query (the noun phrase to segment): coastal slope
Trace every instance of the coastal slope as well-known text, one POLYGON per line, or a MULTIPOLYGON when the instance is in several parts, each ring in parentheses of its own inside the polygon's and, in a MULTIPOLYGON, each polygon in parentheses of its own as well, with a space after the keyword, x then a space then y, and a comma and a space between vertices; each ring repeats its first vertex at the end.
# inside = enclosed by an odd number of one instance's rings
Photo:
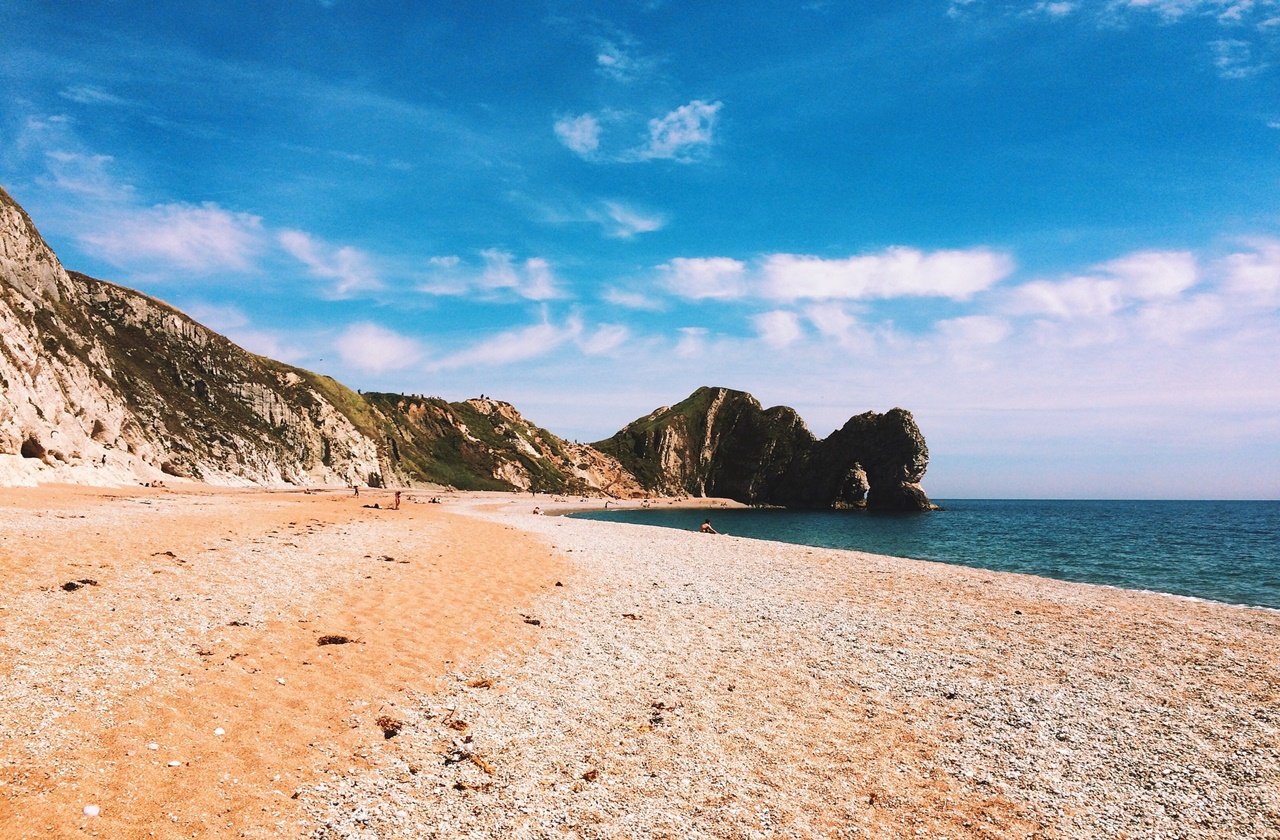
POLYGON ((251 353, 160 300, 111 282, 65 270, 23 209, 0 188, 0 485, 64 482, 109 485, 179 478, 217 485, 298 485, 439 486, 633 498, 649 495, 721 496, 746 503, 797 507, 923 510, 932 507, 919 484, 928 463, 928 448, 908 411, 860 414, 823 441, 815 438, 795 411, 786 407, 765 408, 745 391, 705 387, 673 406, 659 409, 594 446, 568 442, 528 420, 510 403, 484 397, 457 402, 419 395, 355 392, 332 378, 251 353))

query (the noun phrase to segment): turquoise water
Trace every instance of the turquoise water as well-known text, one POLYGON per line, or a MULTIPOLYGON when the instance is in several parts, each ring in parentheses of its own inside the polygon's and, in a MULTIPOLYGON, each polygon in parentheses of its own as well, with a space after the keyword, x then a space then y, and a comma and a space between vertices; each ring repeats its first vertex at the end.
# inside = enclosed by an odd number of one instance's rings
POLYGON ((925 559, 976 567, 1197 597, 1232 603, 1280 608, 1280 501, 1098 501, 952 500, 939 502, 946 510, 926 513, 892 514, 852 512, 753 510, 636 510, 580 513, 573 516, 694 530, 709 514, 717 530, 738 536, 925 559))

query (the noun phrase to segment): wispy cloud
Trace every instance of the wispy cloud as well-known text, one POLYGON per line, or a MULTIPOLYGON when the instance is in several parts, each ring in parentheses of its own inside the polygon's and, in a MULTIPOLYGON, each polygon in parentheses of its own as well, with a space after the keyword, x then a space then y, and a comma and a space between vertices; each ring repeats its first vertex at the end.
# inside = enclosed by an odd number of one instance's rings
POLYGON ((509 300, 548 301, 569 296, 557 279, 549 261, 540 257, 531 257, 519 262, 510 252, 494 248, 480 251, 481 264, 477 266, 467 262, 457 255, 436 256, 428 260, 425 280, 417 285, 418 292, 439 296, 470 296, 480 300, 495 301, 509 300))
POLYGON ((753 316, 752 320, 761 339, 769 346, 775 348, 782 348, 793 344, 803 336, 803 329, 798 315, 794 312, 783 310, 774 310, 753 316))
POLYGON ((56 149, 45 152, 47 178, 55 188, 70 193, 79 198, 114 203, 129 201, 133 198, 135 191, 133 186, 117 179, 110 171, 115 159, 111 156, 56 149))
POLYGON ((199 205, 167 204, 120 213, 110 220, 110 224, 89 231, 80 236, 84 245, 106 260, 118 266, 136 266, 140 264, 161 264, 200 274, 228 270, 245 273, 253 267, 255 256, 264 248, 261 217, 227 210, 213 203, 199 205))
POLYGON ((554 132, 564 146, 585 159, 592 159, 600 148, 602 124, 594 114, 586 113, 580 115, 563 117, 557 120, 554 125, 554 132))
POLYGON ((1038 280, 1021 284, 1009 292, 1006 309, 1011 314, 1036 316, 1067 320, 1096 319, 1107 317, 1134 303, 1146 301, 1174 299, 1197 282, 1199 271, 1194 256, 1187 252, 1148 252, 1137 253, 1098 265, 1089 273, 1054 281, 1038 280))
POLYGON ((326 291, 327 296, 335 298, 348 298, 357 293, 381 288, 382 283, 372 266, 369 254, 351 246, 335 246, 324 242, 303 231, 286 229, 279 232, 276 237, 279 244, 285 251, 305 266, 312 277, 335 281, 326 291))
POLYGON ((621 202, 613 201, 606 201, 596 210, 591 211, 592 218, 604 228, 606 235, 614 238, 629 239, 639 234, 650 233, 660 230, 667 224, 664 215, 641 210, 621 202))
POLYGON ((1210 43, 1214 64, 1222 78, 1231 79, 1242 79, 1256 74, 1267 68, 1267 63, 1257 59, 1254 54, 1254 47, 1249 42, 1237 39, 1221 39, 1210 43))
POLYGON ((625 84, 630 84, 650 76, 657 65, 653 60, 640 54, 638 48, 633 39, 628 38, 624 40, 602 38, 597 41, 596 69, 599 74, 614 81, 625 84))
POLYGON ((361 322, 348 326, 335 340, 334 345, 339 357, 346 366, 360 372, 376 374, 413 367, 421 361, 425 351, 419 341, 370 322, 361 322))
POLYGON ((132 101, 113 94, 99 87, 92 85, 74 85, 61 90, 59 96, 76 103, 87 105, 101 105, 120 106, 131 105, 132 101))
POLYGON ((686 163, 701 159, 713 142, 716 121, 723 104, 717 101, 709 103, 694 99, 661 117, 649 120, 649 142, 638 154, 643 159, 663 159, 686 163))
POLYGON ((683 298, 696 300, 709 299, 736 299, 747 293, 747 264, 736 259, 721 257, 708 258, 674 258, 657 269, 662 284, 670 293, 683 298))
POLYGON ((499 333, 468 348, 439 360, 431 367, 441 370, 473 366, 495 366, 524 361, 549 354, 573 338, 575 334, 574 330, 545 321, 535 325, 499 333))
POLYGON ((622 288, 611 287, 605 290, 601 296, 604 301, 613 305, 627 309, 652 312, 659 312, 667 310, 667 305, 661 296, 622 288))
POLYGON ((554 122, 553 129, 561 143, 585 160, 596 162, 633 163, 660 160, 688 163, 704 160, 715 141, 715 129, 723 103, 694 100, 663 115, 648 120, 644 128, 647 139, 636 146, 633 139, 635 115, 614 110, 561 117, 554 122), (611 137, 622 136, 623 140, 607 145, 604 140, 607 126, 611 137))

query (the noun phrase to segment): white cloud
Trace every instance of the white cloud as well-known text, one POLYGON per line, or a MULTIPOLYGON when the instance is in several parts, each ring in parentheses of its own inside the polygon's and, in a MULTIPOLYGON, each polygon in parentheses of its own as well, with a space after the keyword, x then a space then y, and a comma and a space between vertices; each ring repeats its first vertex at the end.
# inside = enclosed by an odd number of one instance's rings
POLYGON ((595 116, 588 113, 573 117, 565 117, 555 121, 554 130, 561 143, 581 157, 589 159, 594 156, 600 146, 601 124, 595 116))
POLYGON ((412 367, 420 361, 423 355, 423 347, 415 340, 370 322, 361 322, 348 327, 335 341, 335 348, 341 360, 346 366, 365 373, 380 373, 412 367))
POLYGON ((108 171, 114 160, 111 156, 56 150, 45 152, 46 171, 54 187, 71 193, 82 199, 110 202, 125 202, 132 198, 135 189, 130 185, 121 183, 108 171))
POLYGON ((701 327, 683 327, 678 330, 680 337, 674 348, 674 355, 683 358, 695 358, 705 355, 707 347, 707 339, 708 331, 701 327))
POLYGON ((283 249, 304 265, 312 276, 337 282, 328 291, 329 295, 336 298, 346 298, 356 293, 380 288, 382 284, 371 265, 367 254, 351 246, 335 247, 320 241, 302 231, 285 229, 277 233, 277 240, 283 249))
POLYGON ((663 215, 641 211, 620 202, 609 201, 604 202, 600 211, 593 213, 593 218, 603 226, 607 235, 613 238, 629 239, 636 235, 661 230, 665 225, 666 221, 663 215))
POLYGON ((253 267, 252 259, 262 246, 262 226, 260 217, 226 210, 213 203, 199 205, 165 204, 146 209, 125 210, 80 237, 83 244, 104 259, 118 266, 157 265, 175 268, 199 274, 223 270, 248 271, 253 267))
POLYGON ((1177 297, 1198 282, 1199 271, 1196 259, 1192 253, 1184 251, 1140 251, 1102 264, 1096 269, 1118 281, 1127 296, 1143 300, 1177 297))
POLYGON ((109 105, 118 106, 132 104, 127 100, 92 85, 75 85, 61 90, 59 96, 79 104, 94 105, 109 105))
POLYGON ((1052 2, 1045 0, 1035 3, 1024 13, 1029 17, 1047 17, 1053 19, 1064 18, 1077 10, 1079 4, 1075 2, 1066 2, 1062 0, 1052 2))
POLYGON ((845 349, 864 352, 870 349, 873 342, 873 337, 867 328, 843 305, 829 302, 812 305, 805 310, 805 315, 823 337, 833 340, 841 347, 845 349))
POLYGON ((1008 255, 984 249, 939 251, 928 253, 905 247, 892 247, 881 253, 840 259, 830 259, 794 254, 774 254, 765 259, 761 272, 764 295, 780 300, 815 299, 864 299, 924 296, 965 300, 995 284, 1013 272, 1014 262, 1008 255))
POLYGON ((588 355, 599 355, 606 354, 624 344, 631 336, 631 330, 624 325, 616 324, 601 324, 591 334, 583 337, 578 341, 581 351, 588 355))
POLYGON ((440 360, 432 367, 440 370, 478 365, 485 366, 503 365, 539 357, 550 353, 574 337, 576 331, 571 328, 558 327, 550 323, 545 322, 536 325, 504 332, 476 344, 471 347, 440 360))
POLYGON ((1257 74, 1268 66, 1264 61, 1254 59, 1254 47, 1249 42, 1237 39, 1220 39, 1210 43, 1214 64, 1223 79, 1240 79, 1257 74))
POLYGON ((1223 258, 1218 267, 1223 276, 1223 288, 1229 295, 1250 307, 1265 308, 1280 307, 1280 240, 1270 239, 1259 239, 1252 242, 1253 252, 1238 252, 1223 258))
POLYGON ((631 45, 624 45, 612 40, 600 40, 596 57, 596 69, 601 75, 621 83, 631 83, 651 73, 655 64, 651 60, 637 55, 631 45))
POLYGON ((479 253, 483 265, 477 266, 469 265, 456 255, 431 257, 427 262, 427 278, 416 286, 417 290, 426 294, 442 296, 462 296, 471 295, 483 300, 496 300, 504 298, 516 298, 541 302, 566 297, 566 293, 561 289, 548 260, 536 256, 518 263, 513 254, 499 249, 487 249, 479 253))
POLYGON ((629 309, 654 312, 665 311, 667 306, 661 297, 656 295, 614 288, 610 288, 603 293, 602 299, 614 305, 629 309))
POLYGON ((720 257, 708 258, 676 258, 659 267, 659 274, 667 289, 678 296, 689 299, 731 299, 741 297, 746 291, 746 264, 735 259, 720 257))
POLYGON ((996 345, 1008 338, 1012 332, 1012 327, 1002 318, 985 315, 973 315, 939 321, 935 326, 939 334, 953 344, 967 347, 996 345))
POLYGON ((527 300, 544 301, 564 296, 559 289, 548 262, 542 258, 527 258, 522 265, 517 265, 512 254, 495 249, 489 249, 481 252, 486 265, 480 276, 480 284, 488 290, 508 290, 527 300))
POLYGON ((753 316, 752 320, 761 339, 771 347, 780 348, 786 347, 794 343, 804 335, 799 318, 794 312, 783 310, 775 310, 753 316))
POLYGON ((706 103, 700 100, 693 100, 687 104, 680 106, 662 117, 649 120, 649 139, 647 144, 638 155, 644 159, 667 159, 682 162, 688 162, 698 159, 712 143, 716 120, 723 103, 719 102, 706 103))
POLYGON ((1011 314, 1041 316, 1066 320, 1096 320, 1106 318, 1135 303, 1176 299, 1199 281, 1199 271, 1195 257, 1189 252, 1141 251, 1095 266, 1090 273, 1057 281, 1039 280, 1025 283, 1011 290, 1007 298, 1007 311, 1011 314))

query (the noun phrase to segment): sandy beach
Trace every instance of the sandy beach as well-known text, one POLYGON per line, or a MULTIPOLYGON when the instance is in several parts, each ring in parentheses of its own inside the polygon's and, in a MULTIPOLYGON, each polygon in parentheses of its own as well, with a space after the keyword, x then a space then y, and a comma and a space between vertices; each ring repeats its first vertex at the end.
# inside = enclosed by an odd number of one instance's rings
POLYGON ((0 830, 3 837, 1280 837, 1280 613, 871 555, 532 514, 574 505, 499 494, 457 495, 387 511, 388 493, 250 491, 46 487, 0 490, 0 830))

